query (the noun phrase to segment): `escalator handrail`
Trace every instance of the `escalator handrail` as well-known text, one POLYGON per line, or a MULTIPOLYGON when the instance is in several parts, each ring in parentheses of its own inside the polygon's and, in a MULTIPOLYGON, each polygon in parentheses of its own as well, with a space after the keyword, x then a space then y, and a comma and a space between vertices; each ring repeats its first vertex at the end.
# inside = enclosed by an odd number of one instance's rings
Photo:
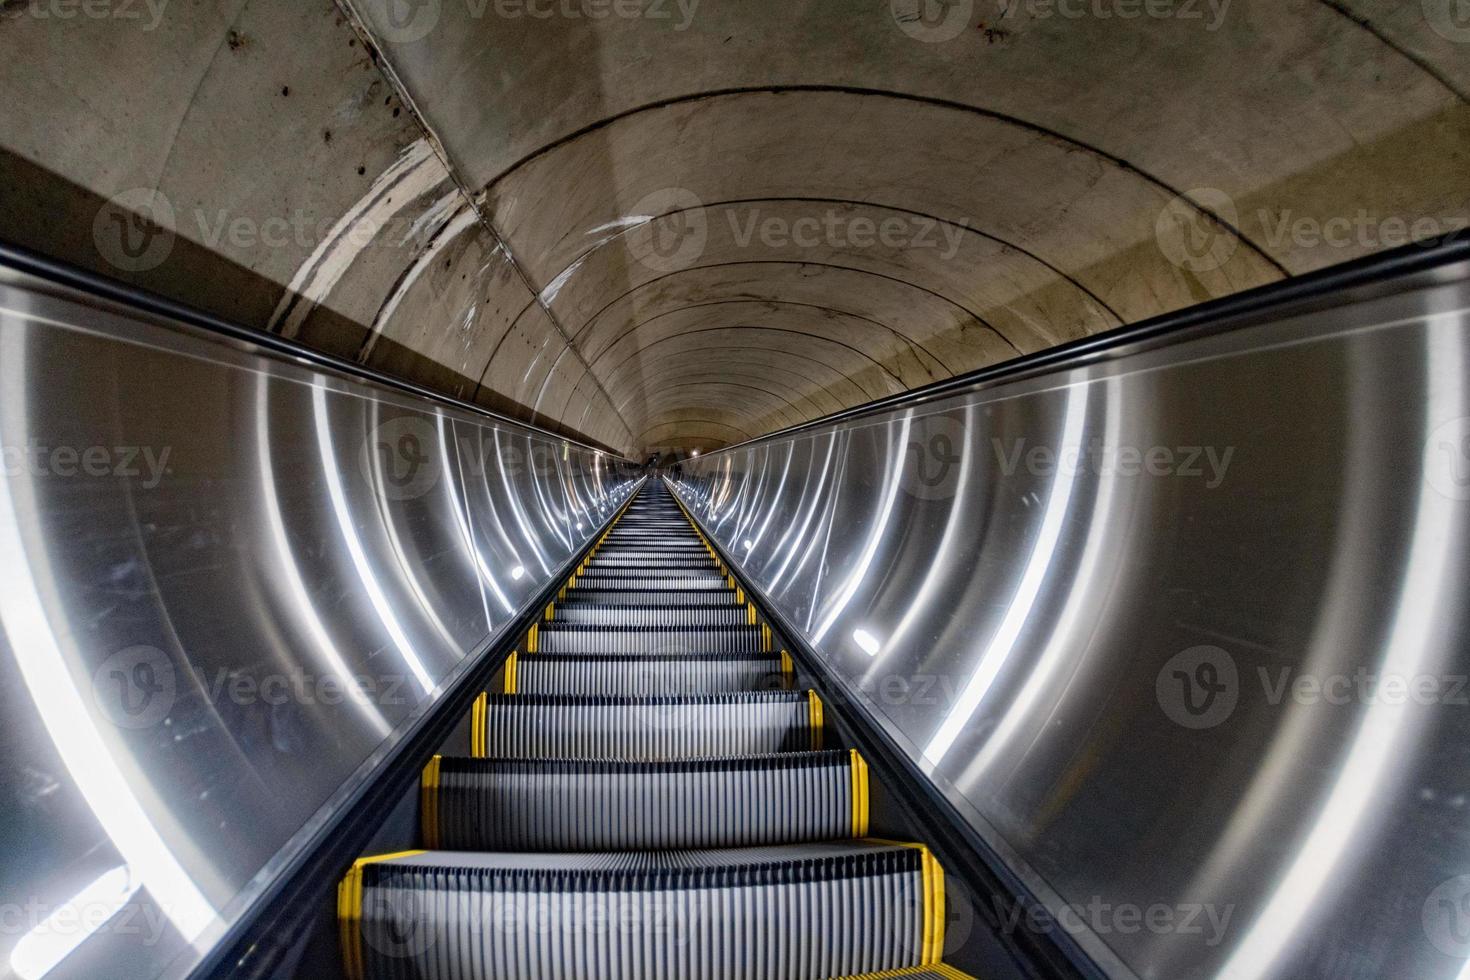
POLYGON ((239 344, 245 344, 259 352, 308 363, 311 367, 360 382, 367 382, 474 415, 629 462, 639 463, 611 448, 494 411, 483 406, 352 361, 260 329, 233 322, 141 288, 0 240, 0 275, 10 271, 125 306, 132 311, 170 320, 173 327, 181 324, 239 344))
POLYGON ((1470 233, 1456 234, 1405 246, 1233 294, 1086 337, 873 400, 700 454, 703 459, 786 439, 803 432, 830 428, 896 409, 916 407, 951 395, 983 390, 1026 377, 1088 365, 1166 343, 1230 332, 1270 319, 1306 312, 1319 306, 1333 306, 1362 301, 1379 288, 1404 289, 1404 277, 1431 276, 1444 267, 1470 261, 1470 233))

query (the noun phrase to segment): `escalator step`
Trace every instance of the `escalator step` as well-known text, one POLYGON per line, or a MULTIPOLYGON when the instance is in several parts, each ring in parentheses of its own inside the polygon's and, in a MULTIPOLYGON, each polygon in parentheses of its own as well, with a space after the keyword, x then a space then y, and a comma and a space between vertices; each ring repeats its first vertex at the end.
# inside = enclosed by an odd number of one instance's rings
POLYGON ((913 978, 913 980, 976 980, 973 977, 945 964, 941 963, 928 966, 924 966, 888 971, 838 979, 839 980, 889 980, 889 978, 913 978))
POLYGON ((666 760, 822 749, 822 703, 809 691, 779 691, 683 697, 619 697, 540 695, 486 695, 478 744, 484 756, 494 758, 545 758, 666 760))
POLYGON ((703 552, 686 556, 657 554, 635 554, 617 551, 599 552, 588 561, 588 569, 594 571, 620 569, 676 571, 717 569, 718 565, 714 558, 703 552))
POLYGON ((660 590, 650 589, 640 590, 589 588, 578 585, 567 592, 568 603, 584 603, 605 606, 629 605, 640 606, 690 606, 713 607, 742 605, 735 590, 725 589, 692 590, 660 590))
POLYGON ((661 654, 696 653, 758 654, 771 652, 768 634, 759 626, 689 628, 617 627, 564 624, 554 621, 539 624, 535 652, 549 653, 614 654, 661 654))
POLYGON ((855 751, 838 750, 667 762, 626 762, 583 760, 497 760, 462 758, 439 758, 425 770, 425 839, 437 848, 476 850, 638 850, 739 847, 863 837, 867 829, 867 766, 855 751))
POLYGON ((716 571, 702 574, 683 572, 653 572, 632 569, 596 573, 586 572, 577 577, 577 587, 612 589, 656 589, 674 591, 720 591, 728 588, 725 578, 716 571))
POLYGON ((821 980, 936 963, 943 940, 942 870, 924 847, 859 840, 723 850, 560 854, 428 851, 362 859, 339 887, 339 918, 349 976, 567 980, 644 980, 658 976, 730 980, 821 980))
POLYGON ((779 690, 791 687, 780 655, 733 656, 728 654, 683 655, 573 654, 536 653, 516 657, 514 694, 562 694, 640 696, 669 696, 779 690))
POLYGON ((754 615, 741 606, 709 606, 705 605, 647 606, 591 604, 579 601, 556 604, 555 621, 562 624, 624 627, 647 626, 691 628, 746 625, 754 615))

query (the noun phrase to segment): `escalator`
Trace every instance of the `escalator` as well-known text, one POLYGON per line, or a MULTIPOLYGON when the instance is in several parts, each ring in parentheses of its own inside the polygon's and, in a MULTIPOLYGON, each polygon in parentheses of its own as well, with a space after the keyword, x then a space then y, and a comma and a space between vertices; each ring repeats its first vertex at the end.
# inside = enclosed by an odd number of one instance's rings
POLYGON ((664 976, 699 978, 965 977, 944 963, 944 873, 926 845, 869 838, 870 796, 867 764, 856 750, 831 745, 816 692, 796 689, 795 668, 744 594, 662 484, 652 481, 633 499, 505 664, 500 693, 481 695, 472 711, 469 757, 436 756, 424 770, 420 800, 423 849, 360 858, 338 887, 338 910, 343 959, 348 977, 638 978, 664 976))

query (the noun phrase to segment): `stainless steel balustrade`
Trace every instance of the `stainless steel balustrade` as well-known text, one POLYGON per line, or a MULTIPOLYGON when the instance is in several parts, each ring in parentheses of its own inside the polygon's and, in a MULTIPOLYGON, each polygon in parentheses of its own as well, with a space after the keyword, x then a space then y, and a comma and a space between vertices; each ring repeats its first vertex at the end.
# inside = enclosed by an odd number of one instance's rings
POLYGON ((712 537, 894 739, 1115 977, 1464 977, 1470 930, 1470 638, 1466 584, 1470 556, 1470 266, 1462 260, 1241 315, 1228 324, 1095 349, 1046 366, 685 460, 671 482, 712 537))
POLYGON ((309 832, 374 772, 375 763, 434 702, 471 653, 499 635, 626 498, 640 472, 628 462, 526 426, 339 373, 5 269, 0 275, 0 655, 7 681, 0 696, 0 833, 7 845, 0 877, 0 976, 37 977, 75 950, 53 977, 183 975, 241 914, 309 832))

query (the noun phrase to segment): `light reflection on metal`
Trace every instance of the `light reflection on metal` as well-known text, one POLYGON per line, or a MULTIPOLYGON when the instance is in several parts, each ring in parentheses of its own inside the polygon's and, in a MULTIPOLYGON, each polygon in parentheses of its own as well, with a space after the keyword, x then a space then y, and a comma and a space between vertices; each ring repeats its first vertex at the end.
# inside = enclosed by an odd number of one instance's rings
POLYGON ((1464 759, 1470 720, 1452 685, 1470 671, 1470 510, 1470 263, 1460 262, 1323 296, 1284 299, 1224 329, 1145 336, 1060 363, 688 459, 671 482, 734 565, 817 653, 837 679, 1048 908, 1192 908, 1222 916, 1220 931, 1120 931, 1114 922, 1074 918, 1076 940, 1108 975, 1286 978, 1334 975, 1346 962, 1392 964, 1396 976, 1470 980, 1457 932, 1470 917, 1439 897, 1466 869, 1464 759), (891 494, 900 419, 908 411, 963 422, 954 492, 901 488, 875 549, 870 535, 891 494), (1432 686, 1429 701, 1363 691, 1357 677, 1432 686), (1177 658, 1209 656, 1209 672, 1179 669, 1177 658), (1433 932, 1447 911, 1461 914, 1444 937, 1433 932), (1347 678, 1346 699, 1329 700, 1334 679, 1347 678), (745 548, 767 526, 775 540, 745 548))
MULTIPOLYGON (((451 631, 440 618, 421 581, 415 562, 408 557, 398 527, 398 522, 390 518, 382 521, 387 541, 395 560, 399 575, 413 594, 419 607, 441 641, 452 648, 456 641, 451 631)), ((372 467, 372 487, 379 511, 386 514, 389 509, 382 453, 371 453, 372 467)), ((451 471, 444 454, 445 446, 441 440, 440 450, 442 481, 454 501, 454 480, 450 478, 451 471)), ((367 413, 371 431, 376 431, 380 420, 380 406, 372 405, 367 413)), ((442 440, 443 414, 435 413, 436 422, 442 440)), ((491 628, 486 608, 487 629, 491 628)))
MULTIPOLYGON (((1282 950, 1299 937, 1326 890, 1346 865, 1361 860, 1361 824, 1370 814, 1372 804, 1407 774, 1393 771, 1420 737, 1428 717, 1413 699, 1398 700, 1382 694, 1366 703, 1330 791, 1319 801, 1306 836, 1246 935, 1220 973, 1222 977, 1247 980, 1277 975, 1282 950)), ((1446 653, 1438 641, 1452 624, 1446 619, 1464 597, 1455 570, 1466 529, 1464 504, 1447 497, 1423 478, 1417 484, 1405 575, 1400 582, 1378 669, 1383 677, 1422 678, 1453 669, 1451 663, 1433 663, 1446 653)), ((1466 386, 1466 327, 1462 314, 1430 317, 1426 325, 1424 409, 1427 421, 1418 443, 1428 444, 1435 422, 1470 417, 1470 398, 1466 386)))
POLYGON ((816 473, 811 485, 811 501, 805 517, 797 524, 792 524, 777 546, 778 550, 787 544, 788 537, 792 543, 781 564, 767 585, 773 590, 779 584, 804 537, 821 501, 837 441, 837 434, 834 430, 828 437, 827 453, 820 471, 816 473))
MULTIPOLYGON (((264 354, 256 345, 124 307, 0 266, 0 656, 15 683, 0 717, 0 740, 46 802, 6 809, 0 836, 28 843, 28 859, 7 866, 0 908, 23 908, 31 899, 59 909, 91 882, 108 881, 99 909, 118 900, 109 869, 126 868, 143 929, 79 931, 76 950, 54 973, 77 976, 79 963, 125 964, 129 976, 185 975, 240 915, 251 910, 319 828, 377 776, 378 765, 470 654, 500 640, 510 622, 593 535, 641 478, 641 467, 519 424, 314 365, 307 357, 264 354), (416 494, 385 478, 379 419, 411 427, 443 486, 416 494), (34 446, 112 461, 104 470, 10 464, 34 446), (546 447, 560 462, 542 475, 492 457, 498 443, 546 447), (519 506, 525 538, 500 520, 519 506), (506 614, 487 617, 491 597, 506 614)), ((0 963, 36 970, 59 950, 18 929, 0 929, 0 963)))
MULTIPOLYGON (((550 574, 551 567, 541 546, 539 538, 529 524, 524 509, 520 504, 516 489, 510 483, 510 467, 505 464, 505 455, 500 443, 500 434, 497 429, 493 435, 497 463, 496 468, 502 481, 513 514, 526 542, 531 548, 545 574, 550 574)), ((533 464, 529 469, 532 482, 535 478, 535 469, 533 464)))
MULTIPOLYGON (((59 636, 48 611, 56 609, 63 585, 55 578, 36 516, 42 504, 28 475, 0 474, 0 624, 10 648, 25 652, 14 661, 52 746, 66 767, 66 773, 110 841, 187 943, 193 943, 218 920, 217 910, 178 859, 145 808, 115 755, 116 731, 105 733, 94 709, 79 690, 79 671, 88 661, 62 650, 72 632, 64 624, 59 636)), ((24 445, 31 425, 24 368, 28 362, 27 333, 0 308, 0 432, 7 445, 24 445)))
MULTIPOLYGON (((1076 481, 1076 474, 1068 474, 1059 466, 1049 494, 1045 513, 1040 523, 1028 562, 1002 619, 954 704, 924 749, 924 758, 933 765, 942 761, 993 685, 997 676, 1010 658, 1023 629, 1032 615, 1037 597, 1053 564, 1076 481)), ((1059 458, 1073 451, 1080 453, 1085 432, 1088 386, 1079 382, 1067 388, 1059 458)))
POLYGON ((354 522, 355 516, 348 506, 333 445, 326 401, 325 381, 320 380, 312 386, 313 417, 323 472, 331 504, 341 535, 359 579, 383 627, 393 642, 405 664, 426 693, 432 692, 435 684, 412 641, 407 636, 384 592, 365 553, 354 522))
POLYGON ((10 954, 10 966, 22 980, 38 980, 48 974, 91 935, 103 927, 125 907, 142 886, 142 882, 134 877, 127 866, 112 868, 70 899, 52 910, 48 916, 22 936, 10 954))
MULTIPOLYGON (((259 476, 258 496, 264 510, 266 529, 273 549, 276 566, 280 571, 298 628, 303 630, 312 647, 329 666, 333 676, 346 679, 353 676, 353 671, 329 634, 319 615, 304 581, 290 540, 286 532, 272 457, 270 423, 270 375, 263 372, 255 378, 255 413, 256 465, 259 476)), ((369 699, 351 699, 365 719, 385 738, 390 732, 391 726, 369 699)))
MULTIPOLYGON (((444 417, 442 413, 436 413, 440 458, 446 491, 450 499, 450 511, 459 530, 466 552, 470 555, 481 582, 489 587, 506 613, 514 613, 515 606, 501 588, 494 574, 477 545, 471 525, 472 516, 459 496, 458 487, 466 481, 459 452, 455 451, 455 465, 451 470, 449 452, 455 441, 449 438, 444 429, 444 417), (456 478, 448 478, 452 472, 456 478)), ((493 629, 494 620, 487 603, 484 608, 487 629, 493 629)))
MULTIPOLYGON (((930 608, 931 602, 939 597, 941 586, 954 569, 950 558, 964 523, 963 510, 967 503, 966 495, 978 453, 967 444, 961 447, 959 455, 959 471, 955 480, 956 492, 951 496, 943 530, 932 559, 926 565, 924 576, 911 601, 887 641, 900 649, 911 629, 930 608)), ((966 406, 962 414, 967 432, 974 421, 974 406, 966 406)))
POLYGON ((864 583, 889 525, 899 491, 913 414, 907 411, 900 420, 894 460, 886 469, 877 517, 867 534, 854 566, 830 601, 829 609, 812 635, 812 641, 818 644, 842 614, 857 591, 864 583))

